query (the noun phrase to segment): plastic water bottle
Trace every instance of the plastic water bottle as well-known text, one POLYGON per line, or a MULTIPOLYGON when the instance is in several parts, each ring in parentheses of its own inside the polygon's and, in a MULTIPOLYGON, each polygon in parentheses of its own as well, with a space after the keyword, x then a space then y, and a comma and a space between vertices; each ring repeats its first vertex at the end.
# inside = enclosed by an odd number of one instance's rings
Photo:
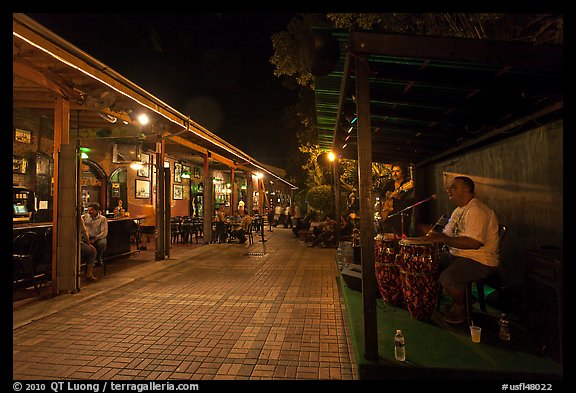
POLYGON ((499 336, 500 340, 505 341, 509 341, 510 339, 510 331, 509 322, 505 313, 502 313, 499 322, 499 336))
POLYGON ((401 361, 405 361, 405 339, 400 329, 398 329, 394 337, 395 351, 395 356, 396 360, 401 361))
POLYGON ((343 249, 344 247, 342 242, 341 241, 337 250, 336 257, 337 265, 339 270, 342 270, 344 263, 344 251, 343 249))

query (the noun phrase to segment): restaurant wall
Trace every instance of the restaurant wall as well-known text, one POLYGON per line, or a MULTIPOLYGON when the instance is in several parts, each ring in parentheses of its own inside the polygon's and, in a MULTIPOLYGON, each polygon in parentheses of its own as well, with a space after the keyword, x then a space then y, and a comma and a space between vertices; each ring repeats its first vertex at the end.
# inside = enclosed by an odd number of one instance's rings
POLYGON ((505 285, 515 285, 522 282, 522 271, 524 252, 529 249, 537 249, 543 246, 563 247, 563 119, 554 122, 511 137, 490 146, 438 163, 427 169, 425 182, 433 186, 437 195, 436 203, 432 204, 437 218, 442 214, 450 214, 455 207, 448 199, 445 187, 455 175, 463 175, 471 177, 476 183, 476 196, 493 208, 500 222, 508 227, 508 232, 502 248, 500 272, 505 285))
MULTIPOLYGON (((102 185, 105 189, 102 193, 103 200, 100 201, 100 205, 103 213, 113 210, 115 206, 115 200, 110 200, 108 190, 110 186, 110 176, 118 167, 126 167, 126 164, 112 164, 112 143, 106 139, 84 139, 80 141, 80 146, 91 149, 87 153, 88 159, 97 165, 104 173, 105 178, 102 185)), ((129 210, 129 206, 125 207, 129 210)))
MULTIPOLYGON (((53 172, 53 151, 54 147, 53 134, 53 126, 46 120, 28 111, 19 109, 13 111, 13 156, 26 158, 28 164, 26 173, 13 173, 13 185, 35 190, 37 184, 36 163, 37 153, 39 152, 46 156, 51 163, 50 168, 53 172), (30 133, 30 142, 21 142, 16 139, 16 129, 25 131, 30 133)), ((50 201, 50 206, 52 205, 52 201, 50 201)))

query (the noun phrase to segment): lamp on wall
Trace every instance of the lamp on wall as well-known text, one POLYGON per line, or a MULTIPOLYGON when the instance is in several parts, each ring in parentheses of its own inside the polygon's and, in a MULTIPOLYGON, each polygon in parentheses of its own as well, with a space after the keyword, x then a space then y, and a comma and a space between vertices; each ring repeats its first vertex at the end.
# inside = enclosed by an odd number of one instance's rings
POLYGON ((141 170, 144 166, 145 165, 141 162, 135 162, 137 161, 130 163, 130 168, 134 169, 135 170, 141 170))

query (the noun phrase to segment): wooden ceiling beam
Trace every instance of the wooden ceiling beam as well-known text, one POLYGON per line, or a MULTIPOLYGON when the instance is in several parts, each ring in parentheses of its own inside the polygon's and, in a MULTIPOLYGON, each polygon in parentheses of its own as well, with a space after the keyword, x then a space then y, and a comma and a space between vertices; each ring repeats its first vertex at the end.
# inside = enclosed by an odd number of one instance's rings
POLYGON ((350 38, 351 45, 350 50, 356 54, 374 54, 398 57, 472 63, 499 67, 504 66, 514 67, 520 69, 534 69, 538 68, 548 71, 562 72, 563 56, 563 47, 559 45, 536 45, 529 43, 496 41, 446 37, 436 37, 417 35, 380 34, 360 32, 352 32, 350 38))
POLYGON ((20 61, 14 60, 13 63, 13 73, 23 78, 33 82, 63 97, 68 98, 72 96, 72 90, 67 87, 60 84, 48 78, 43 74, 35 70, 24 63, 20 61))
POLYGON ((236 169, 237 165, 231 160, 225 157, 207 149, 184 138, 179 136, 174 136, 169 138, 176 143, 181 144, 179 145, 185 146, 197 152, 204 154, 210 153, 211 158, 217 161, 226 165, 231 168, 236 169))

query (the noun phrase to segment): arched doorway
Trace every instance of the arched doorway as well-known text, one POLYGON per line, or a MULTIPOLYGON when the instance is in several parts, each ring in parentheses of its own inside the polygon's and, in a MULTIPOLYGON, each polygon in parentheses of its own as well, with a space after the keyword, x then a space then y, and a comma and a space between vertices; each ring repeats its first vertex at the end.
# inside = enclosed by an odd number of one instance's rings
POLYGON ((108 206, 108 210, 112 211, 118 204, 118 200, 122 200, 122 205, 125 211, 129 210, 127 187, 127 169, 124 167, 120 167, 115 170, 110 176, 110 187, 108 195, 110 203, 110 206, 108 206))
POLYGON ((83 159, 81 165, 82 171, 81 184, 82 202, 83 212, 87 209, 88 204, 96 202, 100 204, 101 207, 104 211, 106 207, 106 187, 107 181, 105 172, 99 165, 92 161, 87 159, 83 159))

